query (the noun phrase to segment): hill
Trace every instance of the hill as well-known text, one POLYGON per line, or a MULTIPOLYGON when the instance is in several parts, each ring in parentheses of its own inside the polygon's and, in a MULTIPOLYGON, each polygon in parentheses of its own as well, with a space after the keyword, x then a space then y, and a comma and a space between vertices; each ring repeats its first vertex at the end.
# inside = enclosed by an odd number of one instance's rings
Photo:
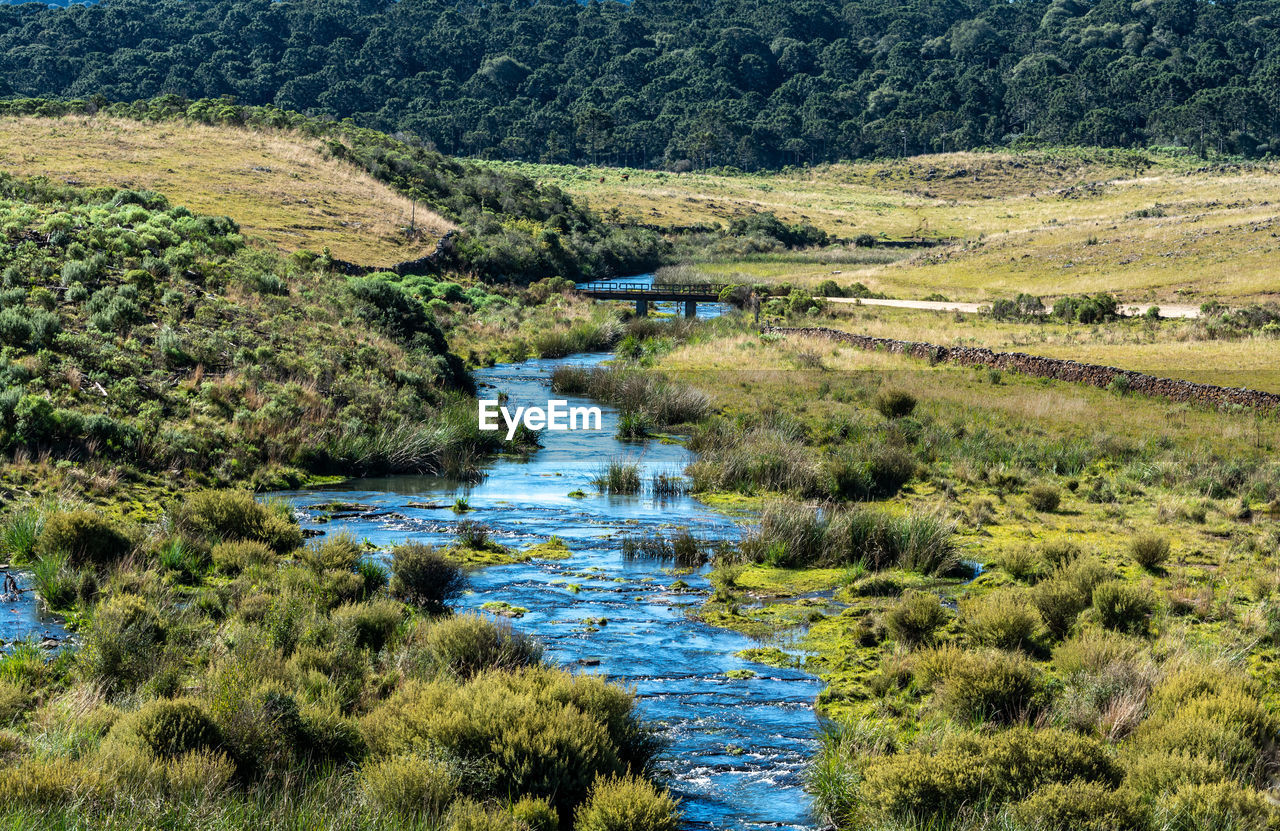
MULTIPOLYGON (((0 280, 0 449, 8 458, 3 493, 6 501, 73 490, 142 514, 156 513, 158 492, 241 481, 262 487, 296 484, 314 474, 441 469, 469 476, 478 454, 499 448, 500 440, 476 430, 468 376, 423 302, 391 279, 335 276, 315 255, 282 256, 248 247, 233 220, 197 215, 151 191, 75 188, 0 176, 0 280)), ((474 292, 467 296, 453 283, 461 301, 480 305, 494 300, 474 292)))
POLYGON ((717 278, 742 277, 811 287, 831 279, 844 286, 860 281, 870 290, 909 300, 940 293, 953 300, 988 301, 1025 292, 1044 296, 1109 291, 1130 302, 1194 304, 1215 300, 1232 303, 1276 299, 1277 289, 1270 265, 1280 251, 1274 206, 1280 199, 1280 168, 1266 163, 1209 163, 1184 155, 1119 151, 1058 149, 1046 151, 934 154, 903 159, 828 165, 769 174, 690 173, 507 163, 489 164, 552 184, 606 212, 616 210, 622 218, 665 226, 730 223, 760 212, 771 212, 784 221, 810 223, 842 239, 862 241, 861 247, 811 254, 785 253, 718 257, 697 267, 717 278), (899 248, 892 244, 914 240, 931 247, 899 248))
POLYGON ((414 134, 446 153, 485 158, 696 168, 731 165, 747 169, 826 161, 952 151, 999 145, 1187 146, 1206 154, 1262 156, 1280 149, 1280 33, 1273 4, 1260 0, 1223 3, 1192 0, 1054 0, 937 2, 868 0, 781 0, 743 4, 740 0, 498 4, 379 0, 275 3, 268 0, 110 0, 60 10, 36 5, 0 6, 0 96, 58 96, 132 100, 165 94, 218 98, 355 120, 367 127, 414 134))
POLYGON ((74 116, 63 118, 0 118, 0 166, 17 176, 43 176, 75 184, 154 190, 198 213, 234 216, 245 236, 260 237, 283 252, 329 249, 334 257, 363 265, 387 267, 430 254, 441 235, 458 227, 421 205, 415 211, 410 200, 362 170, 321 153, 316 140, 284 131, 249 130, 175 121, 159 126, 129 119, 74 116), (411 239, 407 233, 412 217, 418 232, 411 239))

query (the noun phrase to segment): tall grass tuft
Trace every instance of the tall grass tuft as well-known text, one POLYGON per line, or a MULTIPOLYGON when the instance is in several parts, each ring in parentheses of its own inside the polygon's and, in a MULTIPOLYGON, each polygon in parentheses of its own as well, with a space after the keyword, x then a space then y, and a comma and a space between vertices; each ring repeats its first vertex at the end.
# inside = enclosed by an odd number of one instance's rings
POLYGON ((610 403, 626 413, 642 413, 648 416, 655 426, 667 426, 700 421, 711 411, 710 399, 703 393, 691 387, 676 383, 660 374, 644 372, 633 368, 616 367, 606 368, 559 367, 552 374, 552 387, 555 392, 570 395, 582 395, 610 403))
POLYGON ((50 609, 63 609, 71 606, 76 598, 77 574, 69 567, 67 555, 60 553, 50 553, 34 561, 31 566, 33 587, 50 609))
POLYGON ((680 568, 695 569, 707 563, 710 558, 707 544, 696 536, 688 528, 681 528, 669 537, 656 534, 623 538, 622 550, 624 558, 629 560, 643 558, 671 562, 680 568))
POLYGON ((683 477, 676 473, 658 472, 652 475, 651 482, 651 489, 654 496, 660 498, 670 498, 685 495, 689 490, 689 484, 683 477))
POLYGON ((14 511, 0 523, 0 555, 17 564, 25 564, 30 562, 43 526, 43 516, 35 506, 23 509, 14 511))
POLYGON ((593 479, 593 483, 601 493, 612 495, 634 495, 639 493, 642 487, 639 464, 623 459, 613 459, 602 467, 597 476, 593 479))
POLYGON ((778 567, 845 566, 862 563, 871 570, 895 567, 936 575, 956 573, 960 564, 954 538, 954 525, 935 516, 915 513, 900 516, 861 506, 849 509, 824 509, 787 500, 772 500, 764 506, 758 527, 742 542, 741 551, 748 559, 778 567))

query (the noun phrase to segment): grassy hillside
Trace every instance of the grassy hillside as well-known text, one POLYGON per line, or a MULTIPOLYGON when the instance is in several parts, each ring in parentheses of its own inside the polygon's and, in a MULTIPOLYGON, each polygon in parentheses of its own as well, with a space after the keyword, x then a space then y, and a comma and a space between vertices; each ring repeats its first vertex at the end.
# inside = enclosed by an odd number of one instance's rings
MULTIPOLYGON (((180 137, 188 130, 215 137, 212 157, 221 145, 232 159, 255 155, 257 146, 304 145, 285 152, 329 160, 323 169, 333 171, 337 182, 368 182, 364 174, 426 207, 428 228, 443 228, 440 216, 460 230, 435 264, 422 268, 435 273, 450 271, 496 282, 527 283, 548 277, 589 278, 637 273, 660 263, 669 245, 653 231, 611 223, 577 203, 554 186, 543 186, 525 176, 500 173, 440 154, 412 136, 394 137, 347 122, 323 120, 269 106, 240 106, 224 99, 190 101, 173 94, 152 99, 106 105, 87 100, 0 99, 0 116, 22 118, 76 117, 60 130, 90 129, 102 121, 108 134, 119 126, 119 118, 142 123, 140 141, 168 159, 185 149, 180 137), (199 127, 218 128, 205 134, 199 127)), ((252 220, 273 228, 272 233, 285 241, 293 231, 287 213, 272 219, 280 195, 257 190, 247 193, 248 202, 241 205, 252 220)), ((79 165, 117 172, 122 163, 117 145, 91 143, 79 165)), ((209 160, 219 177, 214 192, 245 175, 235 167, 224 169, 221 161, 209 160)), ((335 214, 324 204, 335 185, 324 185, 303 199, 335 214)), ((47 151, 57 159, 72 151, 54 136, 44 137, 56 145, 47 151)), ((397 207, 382 222, 392 225, 400 219, 397 207)), ((170 182, 169 164, 156 174, 170 182)), ((300 187, 305 194, 310 177, 304 177, 300 187)), ((359 262, 365 267, 391 263, 359 262)))
POLYGON ((304 248, 319 252, 328 247, 334 257, 368 266, 387 266, 421 257, 431 252, 440 236, 457 226, 419 204, 416 214, 417 236, 408 237, 412 207, 409 199, 366 173, 320 152, 317 141, 296 133, 233 128, 177 122, 160 125, 128 119, 76 117, 0 119, 0 166, 16 176, 45 176, 56 182, 153 190, 196 212, 235 217, 244 235, 258 237, 287 254, 304 248))
POLYGON ((1132 302, 1199 303, 1209 299, 1236 301, 1274 297, 1277 290, 1269 265, 1280 251, 1274 206, 1280 198, 1280 171, 1269 165, 1208 165, 1189 157, 1065 150, 1018 153, 953 153, 879 162, 832 165, 775 174, 703 174, 529 165, 501 165, 555 184, 603 211, 617 210, 621 216, 658 225, 723 224, 756 211, 770 211, 789 222, 808 222, 849 241, 868 234, 872 241, 914 238, 955 242, 918 253, 837 251, 810 258, 771 255, 707 264, 702 270, 721 279, 732 274, 812 286, 828 278, 844 283, 858 281, 890 296, 919 299, 938 292, 954 300, 982 301, 1024 292, 1048 296, 1109 290, 1132 302))
MULTIPOLYGON (((104 500, 127 498, 133 511, 155 513, 144 484, 175 488, 248 479, 260 485, 300 480, 307 473, 448 469, 466 475, 480 453, 500 446, 492 434, 479 434, 465 393, 471 381, 420 296, 401 286, 394 274, 355 279, 333 274, 314 255, 284 257, 248 247, 233 220, 197 215, 151 191, 74 188, 6 177, 0 180, 0 275, 0 353, 5 359, 0 382, 0 445, 13 461, 5 480, 6 497, 34 496, 68 485, 104 500)), ((446 283, 441 289, 443 308, 492 305, 501 299, 446 283)), ((412 288, 431 295, 430 279, 412 288)))

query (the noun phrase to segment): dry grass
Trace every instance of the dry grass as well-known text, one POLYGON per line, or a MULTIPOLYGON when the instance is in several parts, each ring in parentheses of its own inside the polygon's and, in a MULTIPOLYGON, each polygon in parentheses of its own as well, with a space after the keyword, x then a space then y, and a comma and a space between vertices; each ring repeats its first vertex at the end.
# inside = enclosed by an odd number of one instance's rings
POLYGON ((406 235, 412 203, 351 165, 321 156, 315 141, 290 133, 169 122, 156 124, 96 117, 0 119, 0 168, 17 175, 40 175, 81 185, 111 185, 155 190, 196 212, 233 217, 247 236, 258 237, 284 251, 329 249, 338 258, 367 265, 385 266, 422 256, 434 249, 436 239, 453 225, 419 205, 415 220, 420 232, 412 241, 406 235))
POLYGON ((1181 320, 1127 320, 1089 326, 1051 322, 1033 324, 998 321, 985 316, 867 306, 840 306, 830 309, 825 325, 871 336, 923 341, 948 346, 981 346, 1000 351, 1011 351, 1113 366, 1150 374, 1199 382, 1280 392, 1280 372, 1277 368, 1280 341, 1262 334, 1235 340, 1202 340, 1203 327, 1193 321, 1181 320))
POLYGON ((1165 159, 1141 175, 1113 165, 1040 153, 1014 154, 953 153, 890 161, 832 165, 771 175, 712 175, 519 164, 521 171, 556 184, 604 211, 615 207, 623 216, 663 225, 719 224, 754 211, 771 211, 789 221, 807 221, 847 239, 865 233, 890 237, 958 238, 963 242, 890 264, 855 267, 778 262, 726 264, 710 271, 739 271, 756 277, 814 284, 838 271, 837 282, 859 280, 893 296, 916 299, 938 291, 955 300, 980 301, 1025 291, 1049 296, 1110 290, 1133 302, 1198 303, 1205 299, 1242 300, 1278 296, 1270 265, 1280 251, 1280 220, 1273 206, 1280 200, 1280 171, 1271 166, 1200 168, 1190 159, 1165 159), (1133 216, 1157 207, 1164 216, 1133 216))
POLYGON ((727 414, 759 412, 763 400, 780 409, 790 408, 811 424, 836 424, 846 411, 849 397, 867 397, 882 387, 905 390, 921 401, 921 408, 949 421, 968 419, 1004 425, 1022 424, 1042 435, 1069 436, 1085 442, 1096 440, 1098 430, 1104 426, 1108 435, 1127 441, 1144 442, 1157 438, 1199 453, 1218 452, 1228 457, 1242 447, 1280 447, 1280 421, 1248 414, 1232 415, 1160 399, 1134 395, 1122 396, 1097 388, 1006 373, 994 384, 986 370, 943 364, 931 367, 925 361, 889 353, 871 352, 821 339, 791 336, 768 344, 752 333, 682 346, 662 358, 657 368, 709 392, 727 414), (801 355, 819 355, 822 369, 802 368, 801 355))

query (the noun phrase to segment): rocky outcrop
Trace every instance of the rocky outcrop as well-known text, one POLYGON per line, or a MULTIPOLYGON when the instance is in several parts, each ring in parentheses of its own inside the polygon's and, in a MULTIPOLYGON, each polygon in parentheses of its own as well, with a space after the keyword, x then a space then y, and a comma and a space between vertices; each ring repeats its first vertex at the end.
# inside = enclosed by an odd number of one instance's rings
POLYGON ((965 365, 984 365, 1001 370, 1106 388, 1120 376, 1129 391, 1180 402, 1193 402, 1217 407, 1234 405, 1267 410, 1280 409, 1280 395, 1244 388, 1225 387, 1160 377, 1109 366, 1091 364, 1014 352, 997 352, 986 348, 941 346, 927 343, 866 336, 823 327, 790 328, 766 326, 761 328, 762 333, 819 337, 850 344, 866 350, 876 350, 906 355, 928 360, 933 363, 947 362, 965 365))

